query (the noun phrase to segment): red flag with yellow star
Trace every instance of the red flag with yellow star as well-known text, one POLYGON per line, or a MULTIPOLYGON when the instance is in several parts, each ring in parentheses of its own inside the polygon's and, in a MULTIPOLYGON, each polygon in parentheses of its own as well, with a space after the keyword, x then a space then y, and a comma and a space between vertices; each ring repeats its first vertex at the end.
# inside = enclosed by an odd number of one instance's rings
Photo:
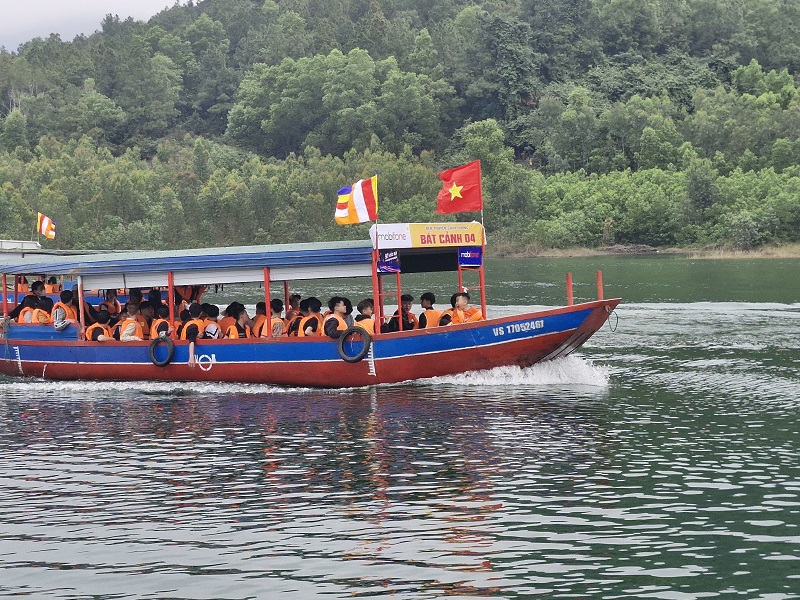
POLYGON ((437 213, 444 214, 471 211, 482 211, 482 197, 480 161, 476 160, 465 165, 442 171, 438 176, 443 181, 443 186, 437 197, 437 213))

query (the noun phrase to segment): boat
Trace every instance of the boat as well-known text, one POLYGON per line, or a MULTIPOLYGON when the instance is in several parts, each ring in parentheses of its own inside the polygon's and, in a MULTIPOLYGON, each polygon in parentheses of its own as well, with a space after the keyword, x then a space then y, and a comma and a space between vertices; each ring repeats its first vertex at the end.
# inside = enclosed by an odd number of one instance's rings
POLYGON ((338 278, 363 278, 366 295, 375 298, 375 323, 384 322, 389 300, 400 302, 403 274, 426 272, 458 273, 457 290, 472 290, 486 319, 469 323, 370 335, 359 328, 350 328, 337 340, 326 337, 298 337, 198 340, 194 348, 194 361, 190 361, 190 343, 171 336, 138 342, 85 342, 83 310, 78 321, 59 332, 51 325, 18 324, 7 319, 12 306, 4 300, 0 374, 58 380, 120 380, 229 382, 324 388, 342 388, 394 383, 514 365, 522 367, 572 354, 604 324, 621 299, 603 299, 601 275, 598 271, 598 299, 575 304, 568 285, 568 304, 496 319, 487 314, 484 272, 485 234, 481 223, 437 223, 373 224, 367 240, 146 252, 132 252, 0 259, 3 289, 16 276, 32 273, 45 273, 77 280, 79 300, 84 297, 83 290, 158 286, 169 290, 170 320, 175 321, 173 290, 176 286, 257 282, 263 284, 266 303, 279 285, 288 299, 291 281, 338 278))

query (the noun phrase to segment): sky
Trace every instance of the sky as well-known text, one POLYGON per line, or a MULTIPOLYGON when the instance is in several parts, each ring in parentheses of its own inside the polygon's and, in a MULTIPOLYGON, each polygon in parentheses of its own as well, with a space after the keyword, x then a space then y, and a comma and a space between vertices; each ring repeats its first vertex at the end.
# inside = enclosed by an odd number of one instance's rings
POLYGON ((4 46, 7 51, 16 51, 19 45, 36 37, 46 38, 52 33, 58 33, 63 41, 70 41, 79 34, 89 35, 99 29, 106 14, 118 15, 122 21, 128 17, 145 21, 165 8, 175 4, 175 0, 0 0, 0 46, 4 46))

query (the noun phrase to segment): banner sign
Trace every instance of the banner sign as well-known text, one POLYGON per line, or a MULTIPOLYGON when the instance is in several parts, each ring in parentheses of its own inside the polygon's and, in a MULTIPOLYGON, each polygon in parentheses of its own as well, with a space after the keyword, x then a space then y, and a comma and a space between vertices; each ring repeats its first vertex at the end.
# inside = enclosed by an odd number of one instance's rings
POLYGON ((377 267, 378 273, 401 273, 400 265, 399 254, 395 249, 391 251, 380 251, 380 256, 377 267))
POLYGON ((484 241, 482 225, 476 221, 467 223, 425 223, 383 224, 373 225, 370 229, 370 235, 373 246, 382 249, 415 248, 462 246, 482 246, 484 241))
POLYGON ((458 264, 462 267, 478 267, 482 266, 482 253, 483 249, 482 246, 474 246, 472 247, 463 247, 459 248, 458 257, 458 264))

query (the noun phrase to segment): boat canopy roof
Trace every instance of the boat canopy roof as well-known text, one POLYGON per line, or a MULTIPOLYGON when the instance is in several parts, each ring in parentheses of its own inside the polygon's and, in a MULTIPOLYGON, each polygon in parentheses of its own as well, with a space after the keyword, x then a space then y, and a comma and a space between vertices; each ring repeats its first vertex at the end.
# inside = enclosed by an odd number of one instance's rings
POLYGON ((169 285, 168 273, 172 272, 174 285, 186 285, 264 281, 264 268, 268 268, 271 281, 371 276, 372 260, 372 243, 368 240, 250 246, 143 252, 135 251, 65 256, 30 256, 23 258, 0 255, 0 273, 11 275, 43 274, 50 275, 63 275, 70 278, 82 277, 83 287, 91 289, 126 288, 169 285))

